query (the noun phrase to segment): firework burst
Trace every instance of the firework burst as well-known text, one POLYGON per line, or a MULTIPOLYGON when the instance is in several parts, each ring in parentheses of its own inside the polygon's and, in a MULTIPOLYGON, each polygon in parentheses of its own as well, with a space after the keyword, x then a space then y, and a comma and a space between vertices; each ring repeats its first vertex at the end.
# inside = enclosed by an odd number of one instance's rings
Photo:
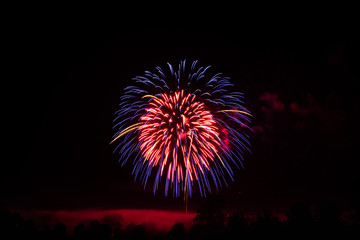
POLYGON ((249 145, 247 131, 251 115, 243 105, 243 97, 242 93, 230 91, 232 85, 228 78, 219 73, 207 78, 205 74, 209 67, 197 67, 197 61, 186 67, 185 60, 180 62, 176 72, 170 63, 165 71, 158 66, 156 74, 145 70, 145 75, 133 78, 135 84, 124 89, 125 93, 121 98, 122 102, 114 120, 116 132, 111 143, 119 139, 119 143, 114 152, 119 152, 120 156, 119 162, 124 165, 130 157, 133 161, 133 175, 141 180, 145 187, 150 176, 154 178, 153 190, 155 194, 161 180, 165 178, 165 195, 167 195, 170 187, 173 191, 173 196, 178 197, 183 190, 186 196, 192 196, 194 183, 196 182, 201 196, 206 196, 206 192, 211 192, 211 184, 217 189, 223 185, 227 185, 226 176, 233 180, 233 172, 231 166, 243 167, 243 153, 248 150, 249 145))

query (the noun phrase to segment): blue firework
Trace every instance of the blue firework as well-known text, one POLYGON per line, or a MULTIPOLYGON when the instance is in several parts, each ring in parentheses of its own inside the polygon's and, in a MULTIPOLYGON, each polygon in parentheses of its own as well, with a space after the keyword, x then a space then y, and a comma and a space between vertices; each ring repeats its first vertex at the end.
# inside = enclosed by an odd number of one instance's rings
POLYGON ((137 76, 132 79, 134 84, 125 88, 114 122, 115 133, 112 142, 117 140, 118 144, 114 151, 119 153, 119 161, 123 166, 130 158, 133 164, 133 176, 142 182, 145 188, 148 180, 152 178, 154 194, 158 189, 161 181, 165 181, 165 196, 171 188, 174 197, 178 197, 182 191, 187 196, 192 196, 194 184, 196 185, 201 196, 205 196, 214 186, 216 190, 227 184, 227 179, 233 180, 234 175, 232 167, 243 168, 243 156, 245 152, 250 152, 249 147, 248 133, 251 114, 244 106, 243 93, 232 91, 233 86, 229 78, 220 73, 208 74, 210 66, 204 67, 197 67, 198 60, 187 66, 185 60, 180 62, 176 70, 169 62, 166 68, 157 67, 155 72, 145 71, 144 76, 137 76))

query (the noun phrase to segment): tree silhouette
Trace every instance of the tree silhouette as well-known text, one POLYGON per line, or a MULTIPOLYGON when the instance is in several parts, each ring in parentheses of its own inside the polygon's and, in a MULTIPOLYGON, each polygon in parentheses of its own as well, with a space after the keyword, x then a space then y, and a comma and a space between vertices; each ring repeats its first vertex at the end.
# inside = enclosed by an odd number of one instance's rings
POLYGON ((110 240, 111 238, 112 233, 111 226, 110 226, 106 224, 100 224, 98 220, 92 220, 89 225, 87 237, 86 239, 89 240, 110 240))
POLYGON ((132 240, 141 240, 145 239, 145 230, 146 230, 145 226, 141 225, 138 225, 133 229, 132 234, 130 238, 132 240))
POLYGON ((329 238, 348 239, 358 239, 360 235, 359 213, 354 211, 350 212, 346 222, 342 216, 343 211, 338 204, 332 203, 327 203, 320 206, 314 216, 309 207, 303 203, 299 203, 292 205, 287 213, 288 220, 282 222, 276 217, 265 211, 258 214, 256 219, 250 221, 243 213, 235 212, 227 217, 224 211, 224 203, 221 196, 212 195, 204 201, 195 218, 193 226, 187 234, 183 223, 178 223, 172 226, 168 233, 162 231, 151 226, 151 222, 148 226, 130 224, 123 230, 121 230, 121 225, 118 221, 119 218, 108 217, 101 219, 101 223, 97 220, 91 221, 88 226, 81 224, 77 225, 74 230, 73 235, 68 237, 66 227, 63 223, 58 223, 52 228, 47 226, 40 232, 36 227, 35 222, 31 220, 25 221, 19 213, 11 213, 6 210, 0 211, 0 239, 6 239, 13 240, 22 239, 59 240, 71 239, 76 240, 112 240, 129 239, 133 240, 154 239, 170 239, 174 240, 197 239, 262 239, 266 238, 287 239, 303 239, 312 238, 325 239, 329 238))
POLYGON ((44 240, 52 239, 51 238, 52 231, 50 227, 51 226, 46 225, 41 232, 40 235, 39 239, 44 240))
POLYGON ((287 214, 288 220, 287 219, 288 227, 288 231, 289 237, 307 237, 311 236, 314 232, 314 219, 313 217, 309 206, 303 203, 296 203, 290 207, 290 209, 287 214))
POLYGON ((227 228, 228 226, 228 233, 229 237, 233 236, 237 236, 243 238, 243 239, 247 239, 249 235, 249 221, 242 213, 236 212, 229 216, 228 221, 227 228))
POLYGON ((190 230, 190 234, 192 238, 205 238, 210 239, 217 238, 225 229, 226 215, 224 212, 224 200, 222 196, 218 195, 210 195, 204 202, 202 206, 198 211, 198 215, 193 219, 194 224, 190 230))
POLYGON ((320 206, 316 214, 316 218, 318 226, 317 228, 318 232, 319 235, 329 237, 338 237, 342 236, 345 232, 345 227, 344 223, 340 220, 341 214, 341 210, 339 205, 338 204, 329 202, 324 204, 320 206))
POLYGON ((80 224, 76 226, 74 230, 73 239, 76 240, 84 240, 86 235, 85 228, 84 224, 80 224))
POLYGON ((183 223, 176 223, 171 229, 168 235, 169 240, 170 239, 177 240, 181 240, 185 239, 185 228, 183 223))
POLYGON ((281 227, 281 223, 277 217, 272 216, 269 212, 265 211, 258 213, 257 220, 253 225, 253 235, 254 235, 258 238, 266 238, 273 237, 282 238, 283 236, 283 230, 281 227))
POLYGON ((61 223, 57 223, 54 227, 52 233, 52 239, 57 240, 63 240, 67 239, 67 233, 65 224, 61 223))

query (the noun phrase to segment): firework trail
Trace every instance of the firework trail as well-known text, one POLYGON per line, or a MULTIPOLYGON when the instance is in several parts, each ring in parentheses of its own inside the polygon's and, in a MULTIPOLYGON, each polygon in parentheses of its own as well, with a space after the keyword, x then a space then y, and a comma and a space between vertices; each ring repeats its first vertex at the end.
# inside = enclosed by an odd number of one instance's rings
POLYGON ((120 157, 119 161, 123 166, 129 158, 133 160, 133 173, 135 180, 139 178, 145 187, 149 177, 153 178, 153 190, 155 194, 161 180, 165 178, 165 195, 167 195, 170 187, 173 191, 173 197, 179 197, 182 190, 186 196, 192 196, 194 183, 196 182, 201 196, 206 196, 206 192, 211 192, 212 183, 217 191, 224 183, 227 187, 226 176, 233 180, 233 173, 231 164, 239 168, 243 166, 243 155, 246 150, 250 152, 247 132, 251 114, 243 105, 243 97, 242 93, 230 91, 232 85, 228 78, 219 73, 207 78, 205 74, 210 67, 197 67, 197 60, 187 67, 185 60, 180 62, 179 66, 176 71, 170 63, 165 70, 156 66, 156 74, 145 70, 145 75, 133 77, 134 86, 129 86, 124 89, 125 93, 121 98, 120 108, 116 113, 114 128, 116 132, 111 143, 119 139, 119 143, 114 151, 119 153, 120 157))

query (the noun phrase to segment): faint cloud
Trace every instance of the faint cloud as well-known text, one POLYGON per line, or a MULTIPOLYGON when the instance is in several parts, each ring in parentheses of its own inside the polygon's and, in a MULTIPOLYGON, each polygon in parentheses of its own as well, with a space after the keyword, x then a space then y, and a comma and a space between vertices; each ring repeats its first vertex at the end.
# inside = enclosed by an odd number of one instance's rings
POLYGON ((292 99, 287 103, 279 99, 279 95, 276 93, 265 92, 258 98, 261 102, 260 107, 262 111, 257 117, 257 121, 252 128, 253 132, 258 134, 262 139, 266 135, 277 133, 285 133, 292 130, 300 131, 309 130, 316 128, 328 136, 334 138, 341 135, 344 130, 346 116, 341 107, 341 96, 335 92, 330 92, 325 96, 321 97, 316 97, 310 93, 299 99, 292 99))
POLYGON ((310 113, 309 109, 300 107, 296 102, 292 102, 291 104, 290 102, 290 111, 295 114, 302 115, 302 116, 307 115, 310 113))
POLYGON ((255 125, 257 126, 253 126, 252 129, 253 132, 260 132, 260 133, 264 132, 264 128, 261 126, 255 125))
POLYGON ((278 99, 278 94, 274 93, 265 92, 264 94, 259 97, 259 101, 260 100, 267 102, 269 106, 268 107, 264 106, 261 108, 265 111, 273 110, 278 111, 283 111, 285 106, 283 102, 278 99))

